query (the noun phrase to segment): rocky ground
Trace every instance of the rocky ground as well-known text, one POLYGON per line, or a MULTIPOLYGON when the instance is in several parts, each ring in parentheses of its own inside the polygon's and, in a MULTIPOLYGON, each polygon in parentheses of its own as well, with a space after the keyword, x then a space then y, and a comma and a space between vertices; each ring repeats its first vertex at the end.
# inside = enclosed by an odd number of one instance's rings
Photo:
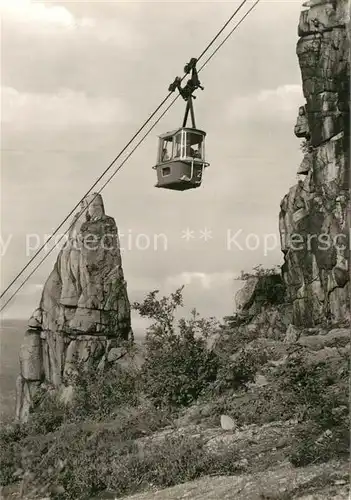
MULTIPOLYGON (((321 328, 299 329, 290 325, 283 337, 280 332, 280 340, 271 337, 278 337, 278 330, 283 328, 280 315, 269 314, 271 320, 263 331, 259 314, 252 322, 222 332, 220 338, 213 342, 213 347, 226 343, 228 349, 232 349, 240 336, 246 340, 245 349, 257 353, 265 352, 265 359, 257 372, 254 380, 243 390, 238 390, 210 400, 203 401, 182 410, 173 418, 156 426, 154 432, 140 419, 131 424, 138 428, 132 440, 133 448, 131 452, 138 463, 148 463, 150 455, 166 449, 186 445, 190 451, 196 448, 200 439, 202 452, 211 458, 207 475, 194 480, 187 480, 188 471, 183 474, 181 483, 167 488, 158 486, 149 480, 143 481, 139 489, 144 492, 131 496, 122 496, 133 500, 174 499, 249 499, 272 500, 303 499, 307 500, 332 499, 345 499, 349 497, 349 467, 345 455, 323 459, 323 453, 336 438, 335 430, 325 430, 314 438, 314 446, 321 445, 321 455, 307 465, 296 467, 290 461, 304 424, 303 418, 296 408, 285 407, 285 394, 277 394, 275 390, 278 386, 273 374, 287 363, 292 346, 303 350, 307 366, 322 363, 324 368, 342 378, 349 354, 350 342, 350 328, 321 328), (221 474, 216 473, 216 462, 221 462, 221 474), (261 338, 262 330, 267 336, 261 338)), ((85 432, 90 440, 96 433, 104 437, 109 456, 119 452, 120 444, 119 435, 122 411, 117 417, 99 421, 85 420, 84 422, 67 424, 65 432, 85 432)), ((40 489, 28 488, 22 498, 64 498, 40 489)), ((21 481, 3 488, 2 499, 20 498, 21 481)), ((47 442, 47 450, 61 439, 60 429, 36 438, 47 442)), ((92 498, 96 499, 120 498, 122 493, 109 489, 92 498)), ((138 409, 126 408, 125 413, 128 418, 138 417, 138 409)), ((242 348, 238 346, 231 357, 237 360, 242 348)), ((182 461, 183 457, 175 453, 174 461, 182 461)), ((197 466, 198 455, 195 456, 193 467, 197 466)), ((172 475, 172 456, 169 468, 172 475)), ((188 461, 184 467, 189 469, 188 461)))
POLYGON ((281 465, 263 472, 254 474, 243 474, 235 476, 205 477, 195 481, 189 482, 159 491, 154 490, 150 492, 127 497, 131 500, 179 500, 183 499, 200 500, 215 500, 219 499, 228 500, 286 500, 290 499, 311 500, 343 500, 349 498, 348 471, 347 463, 331 463, 323 466, 312 466, 297 470, 286 464, 281 465))
MULTIPOLYGON (((190 481, 168 488, 157 488, 148 483, 146 492, 126 497, 131 500, 178 500, 182 499, 201 500, 233 499, 242 500, 286 500, 291 499, 316 500, 329 499, 340 500, 349 498, 349 462, 336 460, 326 463, 298 468, 293 467, 287 458, 293 441, 293 434, 298 422, 292 421, 285 422, 275 422, 261 426, 249 425, 226 431, 219 426, 208 428, 203 425, 190 425, 178 429, 170 428, 139 441, 140 453, 148 440, 157 441, 180 434, 195 438, 200 435, 204 437, 214 457, 224 450, 233 449, 237 454, 237 471, 236 475, 216 476, 206 476, 194 481, 190 481)), ((2 498, 6 499, 31 498, 43 499, 56 498, 38 493, 30 496, 20 497, 21 486, 19 483, 3 489, 2 498)), ((107 491, 92 498, 96 500, 122 498, 113 491, 107 491)), ((114 425, 111 421, 109 428, 114 425)))

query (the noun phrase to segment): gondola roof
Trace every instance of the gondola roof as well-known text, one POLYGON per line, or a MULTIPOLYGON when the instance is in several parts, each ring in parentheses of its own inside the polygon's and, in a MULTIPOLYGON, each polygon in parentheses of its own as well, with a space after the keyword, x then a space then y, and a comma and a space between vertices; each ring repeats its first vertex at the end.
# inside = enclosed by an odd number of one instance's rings
POLYGON ((180 128, 170 131, 158 136, 160 139, 174 135, 182 130, 188 131, 194 133, 199 133, 204 136, 206 135, 206 132, 202 130, 189 127, 180 127, 180 128))

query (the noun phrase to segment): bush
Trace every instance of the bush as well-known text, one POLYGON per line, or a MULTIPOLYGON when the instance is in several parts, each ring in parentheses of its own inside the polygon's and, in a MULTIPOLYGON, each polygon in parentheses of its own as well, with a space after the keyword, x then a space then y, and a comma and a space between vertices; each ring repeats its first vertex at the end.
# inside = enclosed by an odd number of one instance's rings
POLYGON ((140 449, 134 448, 134 453, 125 454, 119 458, 113 470, 108 487, 119 495, 128 494, 153 486, 160 488, 165 488, 209 474, 232 474, 239 469, 235 462, 238 458, 237 453, 232 450, 215 457, 205 448, 205 442, 202 437, 182 436, 168 436, 161 442, 151 442, 140 449))
MULTIPOLYGON (((145 406, 123 411, 113 421, 105 422, 88 421, 76 423, 67 423, 63 425, 54 433, 43 436, 28 436, 20 441, 24 459, 20 465, 31 475, 25 494, 29 496, 37 487, 50 491, 58 487, 66 491, 53 497, 59 499, 87 499, 107 488, 113 471, 117 468, 121 472, 126 462, 124 455, 136 454, 133 440, 145 437, 169 425, 170 421, 169 415, 163 411, 158 411, 151 406, 145 406)), ((128 491, 129 477, 132 477, 137 485, 139 478, 135 476, 138 471, 126 470, 121 478, 128 491)))
POLYGON ((44 390, 40 390, 35 397, 29 420, 26 426, 28 433, 33 435, 38 434, 46 434, 50 432, 53 432, 59 428, 68 418, 68 409, 59 399, 55 392, 48 392, 44 390))
POLYGON ((325 402, 325 395, 327 388, 333 385, 337 380, 336 374, 330 372, 328 364, 324 362, 311 363, 308 357, 308 353, 302 346, 293 346, 290 350, 286 363, 277 370, 276 377, 279 381, 281 391, 292 394, 298 406, 302 407, 305 415, 314 419, 317 418, 316 410, 318 412, 321 407, 321 403, 325 402))
POLYGON ((1 428, 0 431, 0 447, 1 451, 0 466, 0 485, 4 486, 13 482, 13 474, 20 466, 20 453, 21 449, 20 444, 21 440, 26 436, 26 431, 21 425, 9 425, 1 428))
POLYGON ((72 418, 78 419, 91 418, 99 420, 110 416, 120 407, 125 405, 134 406, 138 403, 139 383, 138 372, 131 367, 127 369, 116 364, 111 366, 105 371, 98 371, 80 369, 74 382, 75 388, 74 399, 70 409, 70 414, 72 418))
POLYGON ((136 302, 133 306, 141 315, 155 321, 148 329, 145 344, 145 361, 143 365, 141 375, 143 392, 158 407, 166 406, 171 407, 187 406, 194 402, 214 381, 217 373, 219 360, 216 354, 207 347, 207 337, 217 328, 213 319, 200 319, 198 313, 194 310, 189 320, 181 319, 176 325, 175 316, 175 311, 182 303, 182 289, 179 289, 169 297, 157 298, 157 291, 150 293, 142 304, 136 302))
POLYGON ((288 357, 286 364, 281 367, 276 374, 280 389, 285 394, 290 394, 291 400, 291 405, 295 405, 295 414, 303 424, 296 436, 296 442, 291 453, 290 459, 294 466, 302 466, 312 463, 322 462, 333 458, 346 456, 349 451, 348 385, 349 365, 348 359, 341 357, 342 365, 338 371, 332 371, 327 362, 311 362, 305 349, 301 347, 294 347, 288 357))
POLYGON ((276 386, 270 384, 265 386, 256 387, 249 391, 232 393, 232 394, 225 393, 220 397, 215 399, 212 409, 211 422, 215 425, 222 414, 226 414, 231 416, 239 426, 252 425, 250 424, 262 425, 277 421, 284 421, 294 418, 295 414, 295 407, 291 403, 289 397, 279 391, 276 386))
POLYGON ((203 340, 199 339, 192 339, 180 337, 166 343, 157 352, 153 351, 152 356, 146 358, 142 371, 143 385, 143 389, 147 397, 151 399, 157 407, 165 405, 172 407, 187 406, 194 402, 215 380, 217 375, 218 361, 214 353, 208 351, 203 340))
POLYGON ((242 388, 246 388, 248 384, 254 382, 257 371, 266 361, 265 353, 256 349, 246 348, 242 348, 235 354, 231 356, 225 352, 223 353, 224 357, 222 359, 213 388, 216 393, 221 394, 228 391, 234 391, 242 388))
POLYGON ((347 422, 341 423, 330 432, 322 432, 322 427, 313 422, 306 425, 296 433, 295 440, 296 440, 289 457, 291 463, 296 467, 302 467, 311 464, 323 463, 335 459, 347 458, 349 455, 349 439, 348 418, 347 422))
POLYGON ((262 277, 273 276, 279 274, 281 274, 281 271, 280 266, 275 266, 271 268, 264 268, 261 263, 252 269, 252 271, 248 272, 242 270, 239 276, 236 277, 235 280, 247 281, 249 278, 254 277, 260 278, 262 277))

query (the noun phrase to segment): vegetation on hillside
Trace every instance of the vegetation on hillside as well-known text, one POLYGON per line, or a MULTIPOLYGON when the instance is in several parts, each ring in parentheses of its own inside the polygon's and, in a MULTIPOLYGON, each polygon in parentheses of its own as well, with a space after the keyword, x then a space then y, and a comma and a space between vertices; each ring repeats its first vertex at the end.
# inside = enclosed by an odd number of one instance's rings
POLYGON ((274 354, 283 343, 261 342, 256 333, 251 339, 239 336, 243 330, 229 330, 212 318, 201 318, 194 309, 189 318, 175 319, 177 309, 183 305, 181 287, 168 297, 159 298, 157 291, 149 293, 142 303, 134 303, 134 308, 142 316, 153 320, 146 334, 143 366, 111 364, 104 371, 92 373, 82 370, 77 375, 75 396, 70 405, 64 405, 56 396, 46 392, 41 395, 41 401, 26 425, 12 425, 1 429, 1 484, 6 485, 20 480, 27 494, 35 492, 59 499, 89 499, 105 490, 110 490, 121 496, 155 486, 164 487, 209 474, 234 474, 241 470, 236 447, 226 447, 218 456, 211 453, 202 434, 165 434, 163 439, 150 438, 156 432, 167 432, 177 427, 176 421, 193 408, 206 404, 208 422, 218 426, 220 415, 227 412, 239 425, 250 424, 261 425, 271 421, 296 420, 296 434, 288 453, 291 463, 298 466, 345 456, 348 451, 348 422, 347 385, 349 365, 345 355, 337 370, 332 372, 326 361, 311 361, 307 349, 294 347, 288 349, 283 361, 274 354), (255 386, 256 376, 263 371, 267 382, 261 387, 255 386))
POLYGON ((234 279, 237 280, 246 281, 250 278, 254 277, 259 278, 269 276, 280 275, 281 273, 280 266, 275 266, 271 268, 266 268, 261 264, 260 264, 256 266, 250 271, 244 271, 242 270, 239 275, 234 279))

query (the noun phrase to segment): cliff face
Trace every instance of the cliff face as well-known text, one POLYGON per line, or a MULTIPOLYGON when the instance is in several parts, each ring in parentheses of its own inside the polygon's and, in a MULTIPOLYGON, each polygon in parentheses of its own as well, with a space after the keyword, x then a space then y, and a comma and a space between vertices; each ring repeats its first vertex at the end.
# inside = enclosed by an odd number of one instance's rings
POLYGON ((26 422, 34 394, 43 383, 54 388, 60 388, 70 384, 71 378, 80 364, 102 370, 111 350, 119 347, 124 340, 129 340, 132 335, 131 329, 130 308, 122 267, 117 228, 114 219, 105 214, 103 201, 100 195, 91 194, 82 203, 80 212, 76 214, 66 242, 59 254, 53 270, 45 284, 39 307, 31 316, 20 353, 21 372, 17 381, 17 397, 16 418, 26 422))
POLYGON ((305 140, 305 154, 298 171, 298 182, 282 200, 280 216, 281 245, 285 261, 282 270, 289 297, 293 304, 293 321, 295 325, 313 326, 326 319, 337 322, 350 318, 349 230, 350 226, 350 126, 349 106, 350 72, 349 3, 345 0, 312 0, 305 3, 299 21, 297 52, 301 71, 305 104, 301 106, 295 128, 295 135, 305 140))

